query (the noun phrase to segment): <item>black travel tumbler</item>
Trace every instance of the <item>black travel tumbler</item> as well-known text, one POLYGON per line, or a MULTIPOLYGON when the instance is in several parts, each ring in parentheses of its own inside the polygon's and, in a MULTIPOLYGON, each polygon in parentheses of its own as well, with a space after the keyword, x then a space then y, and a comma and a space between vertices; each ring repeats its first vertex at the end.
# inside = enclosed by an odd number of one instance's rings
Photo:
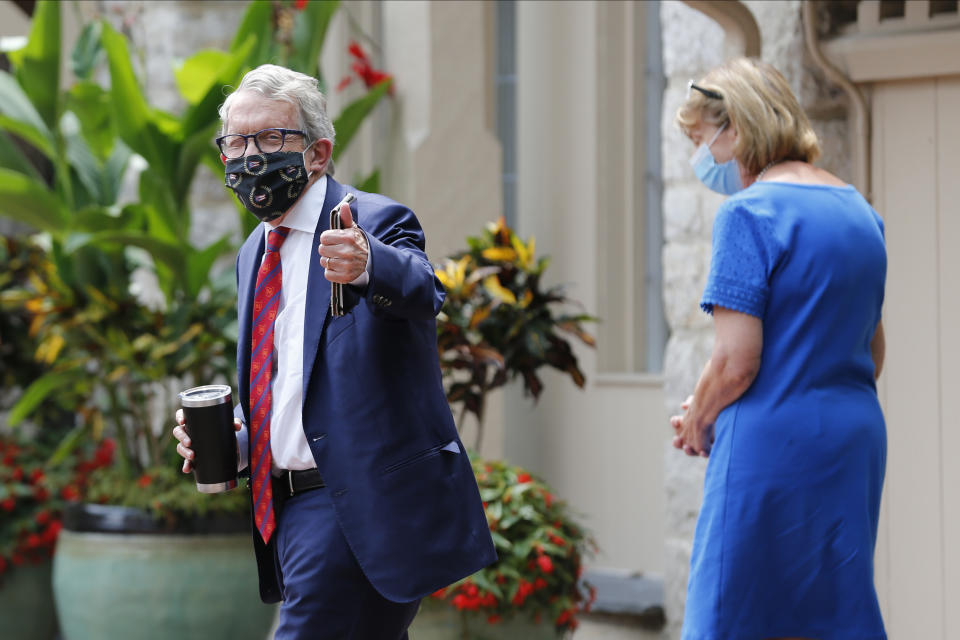
POLYGON ((198 490, 203 493, 220 493, 235 488, 238 483, 237 441, 235 433, 231 389, 228 385, 208 385, 191 388, 180 393, 186 431, 191 440, 191 446, 195 455, 192 463, 198 490))

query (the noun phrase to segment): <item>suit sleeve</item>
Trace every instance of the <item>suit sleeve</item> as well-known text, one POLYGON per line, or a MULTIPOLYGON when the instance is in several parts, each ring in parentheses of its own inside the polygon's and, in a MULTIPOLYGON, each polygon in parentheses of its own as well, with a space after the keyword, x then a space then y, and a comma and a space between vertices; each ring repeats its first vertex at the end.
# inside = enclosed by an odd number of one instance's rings
POLYGON ((441 308, 445 294, 442 285, 437 278, 425 252, 425 240, 423 231, 413 212, 403 206, 392 204, 374 216, 369 216, 361 222, 361 228, 366 231, 370 252, 370 278, 364 297, 367 303, 376 314, 408 319, 433 319, 441 308))

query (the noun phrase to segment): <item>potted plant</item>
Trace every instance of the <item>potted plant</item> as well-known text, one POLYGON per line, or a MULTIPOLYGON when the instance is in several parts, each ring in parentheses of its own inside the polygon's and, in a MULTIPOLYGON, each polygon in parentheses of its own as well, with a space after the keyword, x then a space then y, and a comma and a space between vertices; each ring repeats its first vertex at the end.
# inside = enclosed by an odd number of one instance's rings
MULTIPOLYGON (((481 236, 467 238, 468 249, 451 256, 435 270, 448 295, 438 318, 438 347, 448 401, 459 410, 459 425, 469 413, 477 418, 476 444, 481 440, 486 394, 519 377, 527 394, 537 399, 544 388, 537 371, 546 365, 564 372, 581 388, 586 380, 565 333, 593 347, 594 341, 582 324, 594 320, 588 313, 566 311, 571 304, 562 287, 542 288, 542 277, 550 259, 535 257, 535 240, 522 240, 503 220, 488 225, 481 236)), ((589 609, 593 594, 591 587, 579 583, 582 558, 594 550, 593 542, 547 485, 527 471, 500 461, 490 461, 474 456, 474 468, 499 560, 472 576, 434 594, 413 626, 420 637, 500 638, 561 635, 576 628, 578 613, 589 609)))
MULTIPOLYGON (((212 139, 219 124, 216 111, 225 85, 236 85, 244 71, 270 59, 317 76, 319 51, 336 2, 252 2, 228 52, 205 51, 185 61, 176 75, 188 107, 178 116, 150 106, 133 70, 128 42, 105 21, 87 25, 71 58, 78 83, 60 89, 60 4, 38 1, 28 45, 8 54, 16 74, 0 73, 0 212, 39 231, 27 241, 42 252, 25 281, 2 292, 5 308, 27 314, 33 358, 43 365, 38 377, 23 389, 7 417, 11 426, 32 419, 54 404, 68 410, 70 430, 59 438, 53 460, 62 460, 77 446, 112 436, 116 441, 115 464, 92 475, 85 501, 67 509, 64 532, 59 536, 54 579, 61 625, 66 638, 151 637, 263 638, 271 623, 275 608, 259 604, 255 564, 250 553, 248 499, 242 489, 213 497, 199 494, 190 479, 181 475, 169 432, 179 390, 198 384, 233 381, 236 336, 235 287, 231 264, 217 265, 236 250, 228 234, 201 249, 190 245, 190 185, 200 163, 222 170, 212 139), (135 153, 147 166, 138 176, 138 201, 123 205, 117 202, 124 170, 135 153), (93 71, 102 59, 109 69, 109 89, 96 84, 93 71), (226 584, 231 592, 213 600, 203 594, 219 593, 226 584), (167 614, 176 603, 177 617, 167 614)), ((338 153, 345 148, 363 120, 390 89, 390 77, 384 77, 337 117, 338 153)), ((252 218, 244 212, 242 225, 249 228, 252 218)))
POLYGON ((543 290, 542 277, 549 264, 549 257, 536 258, 534 237, 525 242, 501 219, 488 225, 480 236, 467 238, 468 249, 448 257, 435 271, 447 294, 438 319, 438 347, 448 400, 459 412, 459 425, 467 414, 473 414, 478 421, 477 445, 481 442, 486 395, 517 377, 522 380, 524 392, 536 400, 544 387, 537 371, 545 365, 563 372, 579 387, 585 385, 585 376, 565 334, 574 336, 590 347, 596 343, 581 325, 595 319, 587 313, 569 313, 565 309, 573 304, 566 296, 562 285, 543 290))
POLYGON ((63 508, 68 501, 80 499, 86 489, 90 473, 112 462, 112 441, 106 439, 90 456, 75 451, 66 463, 51 469, 47 464, 53 443, 44 442, 45 438, 29 439, 0 435, 0 637, 14 637, 26 640, 53 640, 57 629, 51 586, 52 557, 62 525, 63 508))
POLYGON ((548 638, 575 630, 578 625, 577 614, 589 610, 595 596, 593 587, 579 584, 583 558, 596 550, 593 541, 571 515, 566 504, 554 498, 549 488, 539 479, 522 469, 500 461, 486 461, 475 457, 473 464, 498 556, 498 562, 432 595, 432 599, 449 605, 444 612, 429 607, 425 616, 448 621, 437 638, 461 637, 499 639, 539 637, 548 638), (459 614, 450 617, 450 607, 459 614))

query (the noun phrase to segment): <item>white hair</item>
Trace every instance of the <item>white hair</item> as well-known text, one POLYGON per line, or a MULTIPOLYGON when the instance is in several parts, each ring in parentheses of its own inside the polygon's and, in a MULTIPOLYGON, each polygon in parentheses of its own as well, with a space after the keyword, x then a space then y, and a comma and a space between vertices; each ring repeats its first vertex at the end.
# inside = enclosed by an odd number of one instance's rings
MULTIPOLYGON (((219 109, 219 113, 222 124, 220 134, 224 133, 231 105, 237 95, 243 91, 257 91, 268 99, 285 101, 297 107, 300 129, 306 133, 307 145, 323 137, 335 143, 335 133, 333 125, 326 111, 326 99, 319 89, 318 81, 313 77, 274 64, 264 64, 246 73, 236 90, 228 96, 219 109)), ((327 173, 333 176, 333 163, 332 158, 328 163, 327 173)))

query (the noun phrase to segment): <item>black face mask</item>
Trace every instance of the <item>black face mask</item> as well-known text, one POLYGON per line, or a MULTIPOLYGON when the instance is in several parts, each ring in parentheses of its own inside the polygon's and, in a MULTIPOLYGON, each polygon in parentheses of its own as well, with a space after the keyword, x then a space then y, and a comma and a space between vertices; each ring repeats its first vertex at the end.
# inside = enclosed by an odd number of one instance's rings
POLYGON ((263 153, 227 160, 225 167, 225 185, 233 191, 244 206, 260 220, 266 222, 276 219, 289 209, 302 193, 308 179, 304 161, 304 153, 297 151, 280 151, 268 153, 263 153))

